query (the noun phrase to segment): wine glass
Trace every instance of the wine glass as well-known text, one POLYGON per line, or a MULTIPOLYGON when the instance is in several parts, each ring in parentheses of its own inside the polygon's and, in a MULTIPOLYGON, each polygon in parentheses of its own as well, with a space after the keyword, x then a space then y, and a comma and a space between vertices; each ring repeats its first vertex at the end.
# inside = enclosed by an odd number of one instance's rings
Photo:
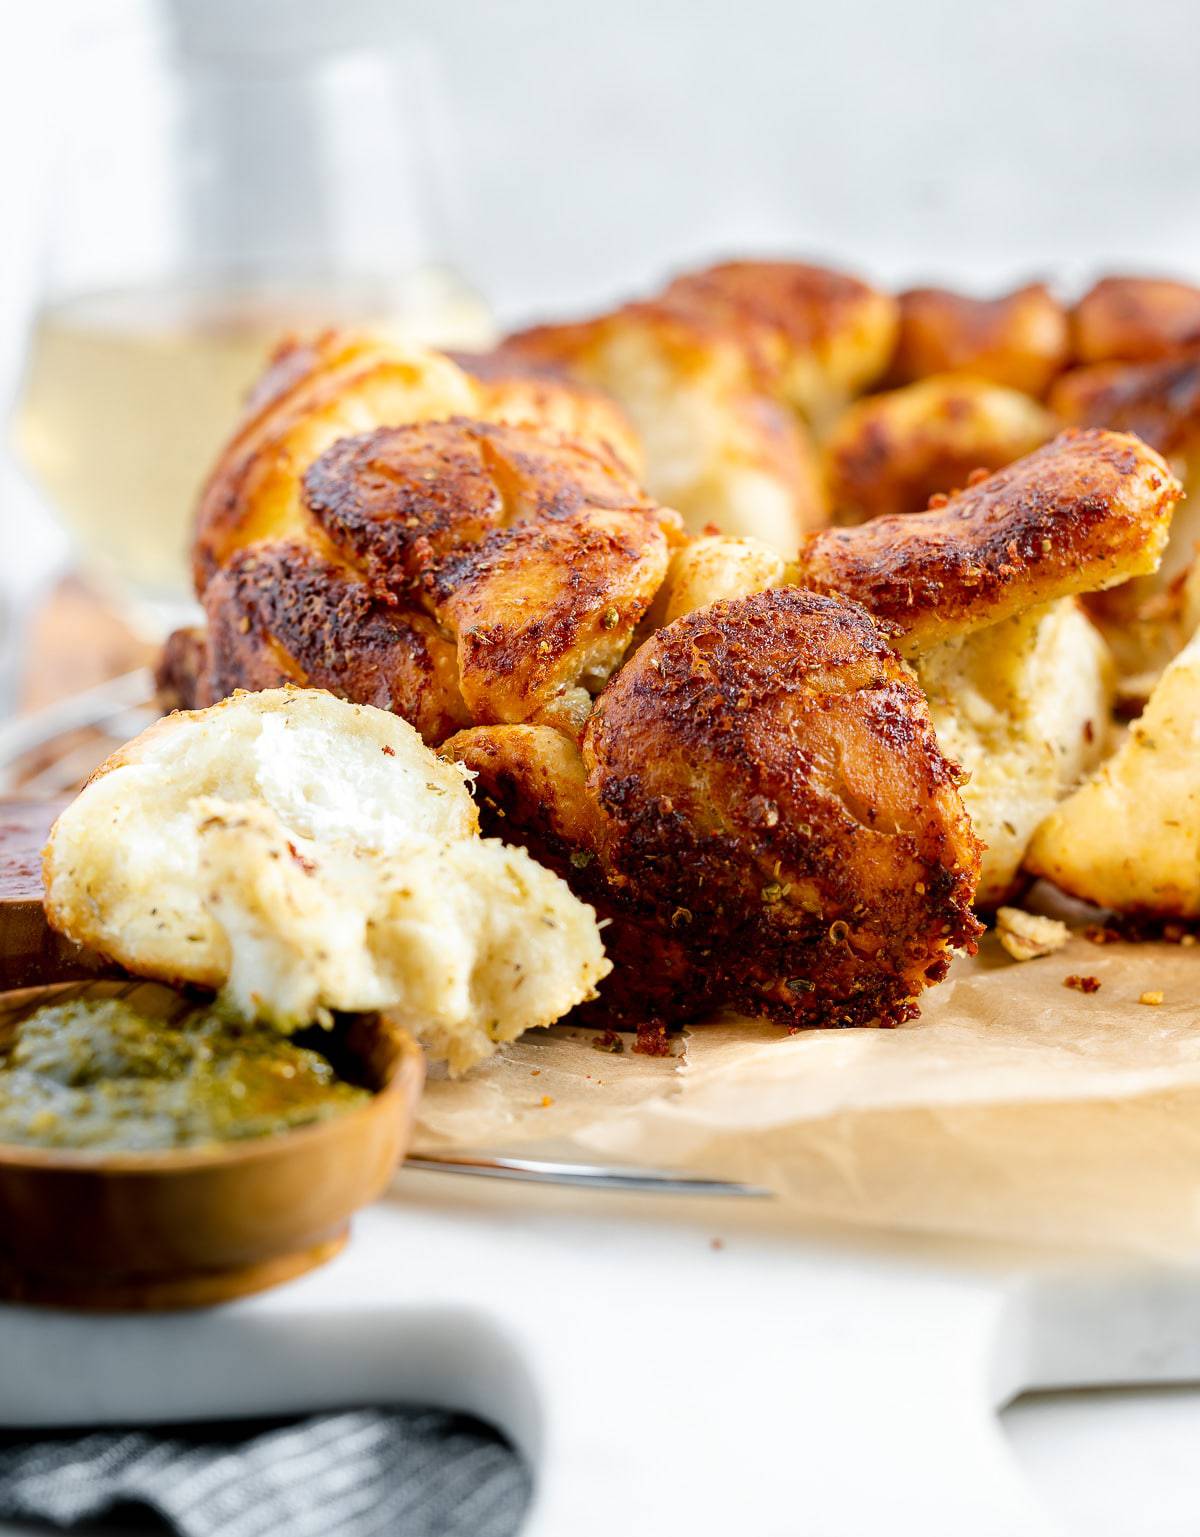
POLYGON ((192 613, 186 550, 191 509, 206 471, 236 418, 240 402, 281 334, 340 324, 365 325, 417 342, 463 349, 487 345, 492 332, 486 307, 447 258, 454 239, 435 78, 428 55, 417 46, 308 56, 181 58, 160 38, 149 36, 95 48, 78 61, 64 98, 73 106, 49 188, 43 286, 14 423, 15 451, 67 526, 83 573, 120 604, 123 618, 152 639, 192 613))

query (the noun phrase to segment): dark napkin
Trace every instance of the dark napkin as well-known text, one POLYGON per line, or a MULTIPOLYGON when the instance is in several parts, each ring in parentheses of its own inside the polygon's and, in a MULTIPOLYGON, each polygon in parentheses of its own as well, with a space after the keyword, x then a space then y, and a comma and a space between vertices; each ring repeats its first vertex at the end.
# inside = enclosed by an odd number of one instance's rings
POLYGON ((531 1492, 528 1473, 516 1455, 491 1429, 459 1415, 413 1408, 353 1410, 267 1426, 174 1427, 154 1432, 130 1429, 59 1433, 35 1440, 0 1438, 0 1518, 41 1520, 63 1527, 98 1517, 114 1507, 141 1506, 158 1514, 181 1537, 404 1537, 513 1537, 522 1519, 531 1492))

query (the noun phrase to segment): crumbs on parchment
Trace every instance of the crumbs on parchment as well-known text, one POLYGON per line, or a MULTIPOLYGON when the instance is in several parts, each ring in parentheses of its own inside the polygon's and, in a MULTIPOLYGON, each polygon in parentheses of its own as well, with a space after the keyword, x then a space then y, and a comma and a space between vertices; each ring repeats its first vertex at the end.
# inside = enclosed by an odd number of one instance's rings
POLYGON ((637 1054, 654 1057, 666 1057, 672 1055, 672 1048, 665 1023, 658 1021, 649 1021, 638 1024, 637 1036, 633 1051, 637 1054))
POLYGON ((1059 920, 1035 914, 1013 906, 1002 906, 997 910, 995 931, 1000 944, 1015 961, 1026 961, 1049 955, 1065 947, 1070 937, 1067 925, 1059 920))
POLYGON ((1099 978, 1093 975, 1070 974, 1064 980, 1064 986, 1086 994, 1093 994, 1099 991, 1102 984, 1099 978))

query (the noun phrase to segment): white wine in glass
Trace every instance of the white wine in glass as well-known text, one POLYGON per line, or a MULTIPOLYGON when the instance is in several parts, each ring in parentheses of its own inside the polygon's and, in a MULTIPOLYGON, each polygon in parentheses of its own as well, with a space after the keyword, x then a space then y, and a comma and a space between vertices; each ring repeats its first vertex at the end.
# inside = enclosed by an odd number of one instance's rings
MULTIPOLYGON (((17 452, 72 536, 80 568, 117 602, 135 628, 156 637, 191 615, 188 530, 198 491, 250 388, 282 337, 341 325, 369 328, 408 342, 468 349, 488 344, 492 330, 486 306, 452 267, 434 258, 437 231, 420 156, 397 111, 401 97, 411 112, 416 97, 400 90, 395 57, 354 56, 256 67, 169 64, 152 52, 139 64, 147 92, 123 126, 154 119, 164 128, 153 140, 158 163, 142 178, 133 174, 114 141, 104 158, 105 208, 95 205, 95 177, 68 176, 50 246, 52 280, 32 329, 23 386, 12 427, 17 452), (96 260, 80 236, 90 228, 96 260)), ((91 117, 92 131, 102 137, 106 119, 91 117)))

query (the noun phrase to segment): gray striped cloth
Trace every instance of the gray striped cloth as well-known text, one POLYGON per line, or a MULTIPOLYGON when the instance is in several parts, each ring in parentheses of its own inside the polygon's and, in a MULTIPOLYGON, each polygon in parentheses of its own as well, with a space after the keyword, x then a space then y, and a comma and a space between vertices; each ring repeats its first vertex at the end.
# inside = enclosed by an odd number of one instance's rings
POLYGON ((61 1434, 34 1441, 0 1440, 0 1518, 37 1519, 65 1529, 117 1507, 140 1506, 157 1514, 181 1537, 510 1537, 517 1531, 529 1498, 529 1475, 515 1454, 489 1429, 463 1417, 435 1411, 401 1408, 324 1414, 282 1426, 175 1428, 164 1434, 127 1429, 61 1434))

